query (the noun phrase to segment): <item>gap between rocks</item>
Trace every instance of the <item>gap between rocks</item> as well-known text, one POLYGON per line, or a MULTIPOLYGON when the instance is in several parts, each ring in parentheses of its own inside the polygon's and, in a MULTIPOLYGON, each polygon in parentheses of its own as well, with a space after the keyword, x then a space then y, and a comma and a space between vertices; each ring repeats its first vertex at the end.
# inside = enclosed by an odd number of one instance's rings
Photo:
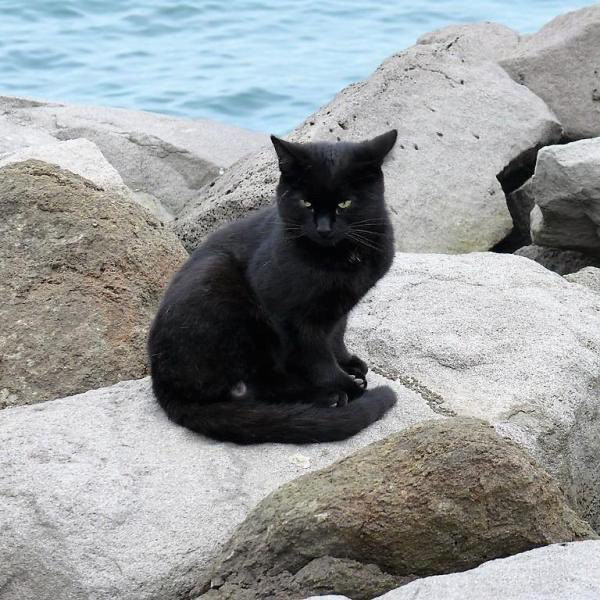
MULTIPOLYGON (((500 173, 496 176, 502 188, 506 201, 509 212, 514 223, 516 216, 516 208, 510 200, 510 194, 530 179, 534 172, 538 151, 545 146, 541 144, 526 150, 508 163, 500 173)), ((498 253, 512 253, 521 247, 531 243, 513 224, 513 227, 508 235, 492 247, 490 251, 498 253)))
MULTIPOLYGON (((510 199, 510 194, 520 187, 533 176, 538 153, 543 147, 550 145, 560 145, 572 142, 563 135, 560 140, 552 144, 539 144, 526 150, 510 161, 496 177, 502 188, 510 215, 514 223, 518 209, 510 199)), ((514 226, 508 235, 490 248, 490 252, 503 253, 513 253, 521 247, 531 244, 531 240, 514 226)))

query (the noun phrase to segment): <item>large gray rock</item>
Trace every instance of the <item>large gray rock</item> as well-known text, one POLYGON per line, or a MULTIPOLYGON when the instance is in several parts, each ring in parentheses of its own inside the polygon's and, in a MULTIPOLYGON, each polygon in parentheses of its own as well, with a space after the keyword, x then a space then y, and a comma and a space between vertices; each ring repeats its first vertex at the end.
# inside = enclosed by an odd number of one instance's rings
POLYGON ((536 205, 531 213, 531 233, 533 242, 537 245, 577 250, 600 257, 600 137, 568 144, 543 148, 538 155, 534 174, 532 179, 533 193, 536 205))
POLYGON ((40 402, 146 374, 146 338, 148 326, 167 282, 187 256, 177 238, 144 209, 114 193, 106 192, 88 180, 43 162, 29 161, 0 168, 0 323, 0 408, 17 404, 40 402))
MULTIPOLYGON (((386 60, 368 80, 348 87, 293 131, 289 139, 302 142, 366 139, 392 128, 398 128, 398 142, 384 169, 386 176, 386 195, 395 229, 398 249, 404 251, 461 252, 490 249, 511 231, 512 223, 500 181, 510 176, 513 163, 521 168, 525 157, 531 158, 538 147, 558 141, 562 129, 545 104, 525 87, 517 84, 496 64, 484 61, 475 48, 466 44, 464 54, 445 43, 418 44, 386 60)), ((274 150, 267 148, 241 160, 199 193, 197 202, 188 205, 175 224, 176 231, 188 249, 194 249, 208 233, 228 221, 271 201, 278 176, 274 150)))
POLYGON ((195 197, 198 189, 215 178, 221 169, 228 167, 244 155, 257 149, 267 141, 266 135, 243 130, 238 128, 205 120, 188 120, 160 114, 111 108, 78 106, 26 100, 9 97, 0 97, 0 153, 52 141, 85 138, 95 143, 108 161, 118 172, 124 181, 145 205, 160 205, 171 219, 185 203, 195 197))
POLYGON ((480 600, 597 600, 600 596, 600 541, 582 541, 565 544, 556 544, 486 563, 475 569, 461 573, 437 576, 419 580, 384 595, 374 600, 462 600, 469 598, 480 600))
MULTIPOLYGON (((382 420, 346 442, 303 446, 269 445, 242 447, 212 441, 170 423, 152 396, 148 378, 42 404, 0 410, 0 597, 10 600, 68 599, 73 600, 176 600, 187 596, 199 573, 255 505, 274 489, 302 474, 325 466, 372 442, 413 424, 436 416, 419 394, 392 383, 399 395, 398 405, 382 420)), ((370 385, 385 383, 380 377, 371 376, 370 385)))
POLYGON ((565 277, 566 280, 586 287, 600 294, 600 268, 594 267, 586 267, 572 274, 567 274, 565 277))
MULTIPOLYGON (((600 502, 600 483, 591 463, 588 473, 573 470, 577 455, 600 456, 600 445, 594 446, 594 436, 582 438, 578 431, 582 418, 590 430, 600 431, 600 297, 529 260, 512 255, 474 253, 462 256, 397 254, 392 270, 361 303, 351 316, 348 342, 378 373, 417 390, 438 414, 480 417, 493 422, 498 429, 528 449, 569 489, 572 500, 588 507, 581 513, 591 518, 600 502)), ((592 524, 600 529, 600 520, 594 519, 592 524)))
POLYGON ((526 86, 546 102, 558 117, 564 128, 566 137, 572 140, 600 136, 600 68, 598 48, 600 41, 600 5, 594 5, 557 17, 535 34, 523 40, 514 55, 500 62, 515 81, 526 86))
POLYGON ((450 419, 423 423, 374 444, 322 470, 304 476, 278 489, 258 505, 225 545, 212 566, 200 577, 198 588, 201 600, 293 600, 317 592, 346 594, 356 600, 368 600, 403 583, 400 579, 469 569, 489 559, 514 554, 549 543, 595 538, 593 530, 570 509, 556 482, 518 446, 500 437, 487 422, 473 419, 450 419))
POLYGON ((514 254, 527 258, 538 263, 548 269, 562 275, 574 273, 586 267, 600 267, 600 257, 591 256, 584 253, 572 250, 567 250, 534 245, 520 247, 514 254))

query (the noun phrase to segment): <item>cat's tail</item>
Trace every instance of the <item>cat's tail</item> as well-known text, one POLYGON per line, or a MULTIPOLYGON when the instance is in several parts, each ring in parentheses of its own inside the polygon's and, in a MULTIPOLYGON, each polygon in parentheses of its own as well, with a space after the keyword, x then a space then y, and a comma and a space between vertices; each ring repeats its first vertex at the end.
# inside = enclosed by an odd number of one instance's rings
POLYGON ((284 403, 274 404, 246 399, 235 399, 207 404, 188 404, 184 407, 178 404, 176 411, 171 411, 161 402, 172 420, 194 431, 215 439, 241 444, 276 443, 290 443, 299 444, 336 441, 347 439, 381 418, 396 402, 396 396, 390 387, 381 386, 367 391, 359 398, 352 401, 345 407, 326 407, 300 403, 284 403))

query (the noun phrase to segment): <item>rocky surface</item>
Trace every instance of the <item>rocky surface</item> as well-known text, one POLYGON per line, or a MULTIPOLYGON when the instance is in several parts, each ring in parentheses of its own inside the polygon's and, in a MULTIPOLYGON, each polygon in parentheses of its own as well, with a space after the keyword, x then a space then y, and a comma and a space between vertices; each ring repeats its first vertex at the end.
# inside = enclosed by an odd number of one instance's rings
MULTIPOLYGON (((579 445, 587 443, 576 433, 580 419, 600 429, 597 413, 600 405, 600 297, 568 282, 534 262, 517 256, 476 253, 458 256, 398 254, 391 271, 361 303, 351 317, 347 341, 378 373, 419 391, 437 414, 479 417, 491 421, 504 433, 531 451, 551 473, 570 489, 585 490, 582 502, 596 504, 600 495, 600 483, 590 470, 588 480, 580 481, 580 473, 570 470, 579 445)), ((600 446, 595 446, 596 455, 600 454, 600 446)))
POLYGON ((84 138, 63 141, 55 141, 49 144, 34 146, 30 146, 8 153, 0 155, 0 167, 30 159, 34 159, 53 164, 79 175, 95 184, 106 191, 115 193, 130 201, 136 202, 148 210, 156 217, 162 221, 169 221, 172 215, 150 194, 133 193, 125 184, 116 169, 108 162, 95 144, 84 138))
MULTIPOLYGON (((178 598, 197 584, 199 573, 258 502, 282 484, 305 472, 321 468, 370 443, 425 420, 455 415, 482 417, 493 421, 496 429, 536 455, 562 482, 574 506, 600 529, 597 459, 599 453, 598 374, 600 367, 600 298, 588 290, 568 282, 531 261, 509 255, 483 254, 454 256, 398 254, 393 270, 355 312, 348 336, 349 346, 365 356, 376 371, 394 378, 400 401, 385 419, 345 443, 299 447, 263 446, 241 448, 208 440, 169 423, 151 396, 148 380, 125 383, 70 398, 0 411, 0 495, 0 521, 9 524, 0 531, 1 588, 21 600, 55 597, 143 600, 178 598)), ((341 573, 340 577, 365 585, 366 567, 339 561, 334 565, 316 562, 302 572, 306 585, 320 585, 324 573, 341 573)), ((374 373, 371 386, 383 382, 374 373)))
POLYGON ((526 86, 547 103, 557 116, 564 128, 566 137, 571 140, 600 136, 600 65, 598 61, 598 41, 600 37, 600 5, 594 5, 557 17, 535 34, 522 40, 513 56, 504 59, 500 62, 515 81, 526 86))
POLYGON ((591 256, 577 251, 560 249, 534 245, 530 245, 522 247, 515 251, 516 255, 524 257, 536 262, 548 269, 558 274, 563 275, 574 273, 588 266, 600 267, 600 257, 591 256))
MULTIPOLYGON (((374 600, 463 600, 467 598, 482 600, 596 600, 600 593, 600 541, 583 541, 572 543, 551 545, 506 558, 490 561, 472 570, 460 573, 424 578, 387 593, 374 600)), ((315 596, 305 600, 349 600, 344 596, 315 596)))
POLYGON ((573 283, 577 283, 590 289, 595 292, 600 293, 600 268, 592 267, 586 267, 574 273, 565 275, 565 279, 573 283))
POLYGON ((107 191, 114 192, 125 196, 131 193, 117 171, 106 160, 96 145, 88 140, 81 138, 62 142, 55 140, 48 144, 29 146, 10 152, 0 154, 0 167, 32 159, 48 163, 70 171, 88 180, 107 191))
POLYGON ((179 241, 144 209, 116 194, 107 192, 81 177, 39 161, 27 161, 0 169, 0 276, 0 408, 17 404, 34 403, 144 375, 146 371, 145 339, 148 326, 166 283, 187 256, 179 241))
POLYGON ((169 218, 178 213, 184 204, 196 196, 198 189, 216 177, 220 170, 229 166, 249 152, 254 151, 269 140, 266 135, 247 131, 234 127, 205 120, 188 120, 160 114, 111 108, 69 105, 0 96, 0 153, 53 142, 57 140, 88 139, 96 144, 106 159, 118 172, 125 183, 145 206, 159 206, 169 218))
POLYGON ((341 592, 357 600, 366 600, 395 587, 393 578, 421 576, 465 570, 492 558, 515 554, 544 544, 596 537, 593 530, 571 510, 557 484, 522 449, 500 437, 488 423, 473 419, 453 419, 423 423, 372 445, 320 471, 302 477, 278 489, 257 506, 223 548, 215 562, 199 582, 200 599, 231 600, 246 596, 256 600, 283 600, 301 598, 314 592, 341 592), (336 577, 337 563, 349 560, 371 567, 358 587, 352 577, 336 577), (329 556, 328 575, 319 582, 320 589, 312 588, 302 573, 329 556))
MULTIPOLYGON (((419 395, 394 383, 400 402, 385 418, 346 442, 303 446, 270 445, 242 447, 212 441, 170 423, 151 395, 149 379, 127 382, 61 400, 0 411, 0 565, 0 597, 12 600, 40 600, 44 598, 114 600, 173 600, 187 596, 199 573, 255 505, 276 488, 302 474, 326 466, 364 446, 421 421, 436 416, 419 395)), ((386 382, 374 375, 369 379, 372 386, 386 382)))
POLYGON ((600 541, 586 541, 573 543, 553 545, 487 563, 473 570, 462 573, 433 577, 417 581, 403 588, 389 592, 377 600, 440 600, 462 600, 466 597, 490 600, 573 600, 596 600, 600 592, 600 541))
POLYGON ((539 152, 534 175, 532 179, 533 193, 536 205, 531 214, 531 233, 533 242, 538 245, 576 250, 600 257, 600 137, 563 145, 544 148, 539 152))
POLYGON ((489 22, 480 22, 461 25, 450 25, 425 34, 418 38, 416 43, 424 45, 435 44, 442 45, 446 51, 450 51, 465 58, 480 60, 498 61, 503 58, 514 55, 521 41, 520 35, 515 31, 501 24, 489 22))
MULTIPOLYGON (((446 43, 422 43, 390 57, 365 81, 349 86, 292 132, 291 141, 358 141, 397 127, 399 134, 395 150, 385 166, 387 199, 395 229, 398 250, 413 252, 445 252, 454 253, 489 249, 505 238, 513 226, 499 177, 509 191, 514 170, 533 162, 536 148, 556 142, 561 136, 561 127, 544 103, 526 88, 513 82, 503 69, 481 56, 477 48, 483 48, 486 32, 485 27, 471 36, 463 51, 456 51, 446 43)), ((177 233, 189 250, 195 248, 207 233, 229 220, 240 216, 272 199, 278 175, 274 150, 267 148, 241 160, 200 193, 197 202, 188 204, 175 224, 177 233)))

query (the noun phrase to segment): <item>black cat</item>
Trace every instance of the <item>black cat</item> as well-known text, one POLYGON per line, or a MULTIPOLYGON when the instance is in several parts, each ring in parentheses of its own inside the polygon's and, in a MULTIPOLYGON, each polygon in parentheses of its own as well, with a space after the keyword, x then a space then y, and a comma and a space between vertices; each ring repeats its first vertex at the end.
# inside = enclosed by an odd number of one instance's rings
POLYGON ((393 234, 384 203, 383 161, 395 142, 398 133, 394 130, 363 143, 324 143, 294 144, 271 136, 279 159, 281 175, 275 204, 215 231, 193 254, 169 285, 151 328, 148 345, 154 394, 172 421, 216 439, 244 444, 267 442, 304 443, 347 439, 383 416, 396 400, 391 388, 381 387, 365 392, 367 364, 347 351, 343 341, 348 313, 390 267, 394 252, 393 234))

